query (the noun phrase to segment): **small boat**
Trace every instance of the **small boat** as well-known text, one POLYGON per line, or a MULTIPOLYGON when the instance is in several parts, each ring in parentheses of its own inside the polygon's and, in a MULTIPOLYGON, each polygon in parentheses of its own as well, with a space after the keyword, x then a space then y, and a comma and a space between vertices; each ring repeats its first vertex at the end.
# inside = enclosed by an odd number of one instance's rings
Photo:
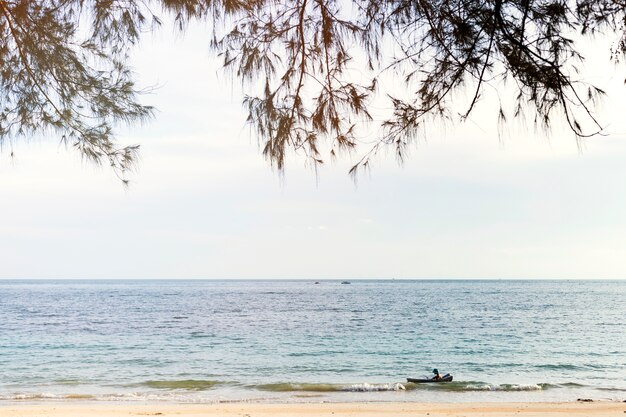
POLYGON ((431 379, 425 379, 407 378, 407 382, 416 383, 435 383, 446 382, 450 382, 453 380, 453 376, 449 374, 447 374, 438 379, 429 378, 431 379))
POLYGON ((350 282, 348 281, 342 281, 341 284, 350 284, 350 282))

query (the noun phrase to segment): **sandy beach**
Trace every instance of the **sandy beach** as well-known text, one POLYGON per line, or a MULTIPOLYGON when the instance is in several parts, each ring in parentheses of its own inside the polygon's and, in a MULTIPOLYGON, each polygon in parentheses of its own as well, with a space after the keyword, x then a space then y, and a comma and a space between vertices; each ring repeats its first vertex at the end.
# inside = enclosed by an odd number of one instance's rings
POLYGON ((503 417, 524 416, 528 417, 551 416, 557 417, 574 416, 623 416, 626 412, 626 403, 616 402, 522 403, 447 403, 443 404, 423 403, 343 403, 269 404, 247 403, 209 404, 168 404, 158 403, 144 404, 94 403, 67 403, 23 404, 8 404, 0 406, 0 417, 85 417, 89 416, 104 417, 138 416, 235 417, 282 417, 295 416, 318 417, 387 417, 418 416, 443 417, 503 417))

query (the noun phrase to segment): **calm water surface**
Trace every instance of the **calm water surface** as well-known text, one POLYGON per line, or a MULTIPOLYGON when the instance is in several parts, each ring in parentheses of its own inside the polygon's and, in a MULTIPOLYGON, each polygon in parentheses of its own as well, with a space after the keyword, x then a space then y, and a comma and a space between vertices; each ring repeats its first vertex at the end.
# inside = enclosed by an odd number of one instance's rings
POLYGON ((185 280, 87 281, 30 281, 0 280, 0 401, 78 399, 129 401, 158 400, 188 402, 208 402, 230 400, 281 401, 539 401, 570 400, 582 397, 626 400, 626 281, 351 281, 350 285, 335 281, 192 281, 185 280), (426 376, 433 367, 454 374, 453 383, 432 385, 405 384, 405 378, 426 376))

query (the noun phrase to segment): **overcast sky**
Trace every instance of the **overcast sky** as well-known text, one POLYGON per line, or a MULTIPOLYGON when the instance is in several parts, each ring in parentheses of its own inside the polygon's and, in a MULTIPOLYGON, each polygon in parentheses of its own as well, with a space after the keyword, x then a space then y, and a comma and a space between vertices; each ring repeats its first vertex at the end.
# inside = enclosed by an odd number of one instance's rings
POLYGON ((0 155, 0 278, 619 278, 626 277, 626 143, 624 69, 605 64, 596 68, 600 82, 612 89, 600 112, 610 134, 584 141, 581 152, 569 131, 557 127, 550 138, 515 125, 499 140, 492 113, 480 112, 466 125, 434 131, 414 149, 404 166, 398 166, 392 156, 380 158, 369 176, 361 176, 356 187, 347 173, 352 161, 348 157, 322 169, 317 176, 297 158, 290 159, 284 178, 272 171, 261 155, 255 139, 246 128, 240 90, 218 71, 218 64, 208 53, 208 32, 195 27, 184 37, 172 35, 167 29, 143 43, 132 59, 142 85, 159 84, 159 88, 143 100, 159 108, 154 121, 121 131, 121 142, 141 144, 141 163, 130 188, 125 190, 110 170, 83 163, 78 155, 58 145, 56 137, 13 145, 13 159, 6 143, 0 155))

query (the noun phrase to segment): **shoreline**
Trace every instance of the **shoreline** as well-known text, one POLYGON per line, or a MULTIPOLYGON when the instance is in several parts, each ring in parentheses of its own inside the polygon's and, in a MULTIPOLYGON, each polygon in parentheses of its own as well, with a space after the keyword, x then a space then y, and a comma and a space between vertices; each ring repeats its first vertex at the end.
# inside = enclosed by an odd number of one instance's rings
POLYGON ((20 404, 12 403, 0 404, 0 417, 82 417, 86 416, 107 417, 135 416, 232 417, 288 417, 295 416, 318 417, 383 417, 427 415, 431 417, 507 417, 520 416, 537 417, 545 415, 560 417, 576 415, 601 417, 610 416, 623 416, 626 412, 626 403, 617 401, 563 402, 453 403, 391 402, 329 403, 246 403, 184 404, 165 403, 75 402, 63 401, 59 402, 32 402, 20 404))

